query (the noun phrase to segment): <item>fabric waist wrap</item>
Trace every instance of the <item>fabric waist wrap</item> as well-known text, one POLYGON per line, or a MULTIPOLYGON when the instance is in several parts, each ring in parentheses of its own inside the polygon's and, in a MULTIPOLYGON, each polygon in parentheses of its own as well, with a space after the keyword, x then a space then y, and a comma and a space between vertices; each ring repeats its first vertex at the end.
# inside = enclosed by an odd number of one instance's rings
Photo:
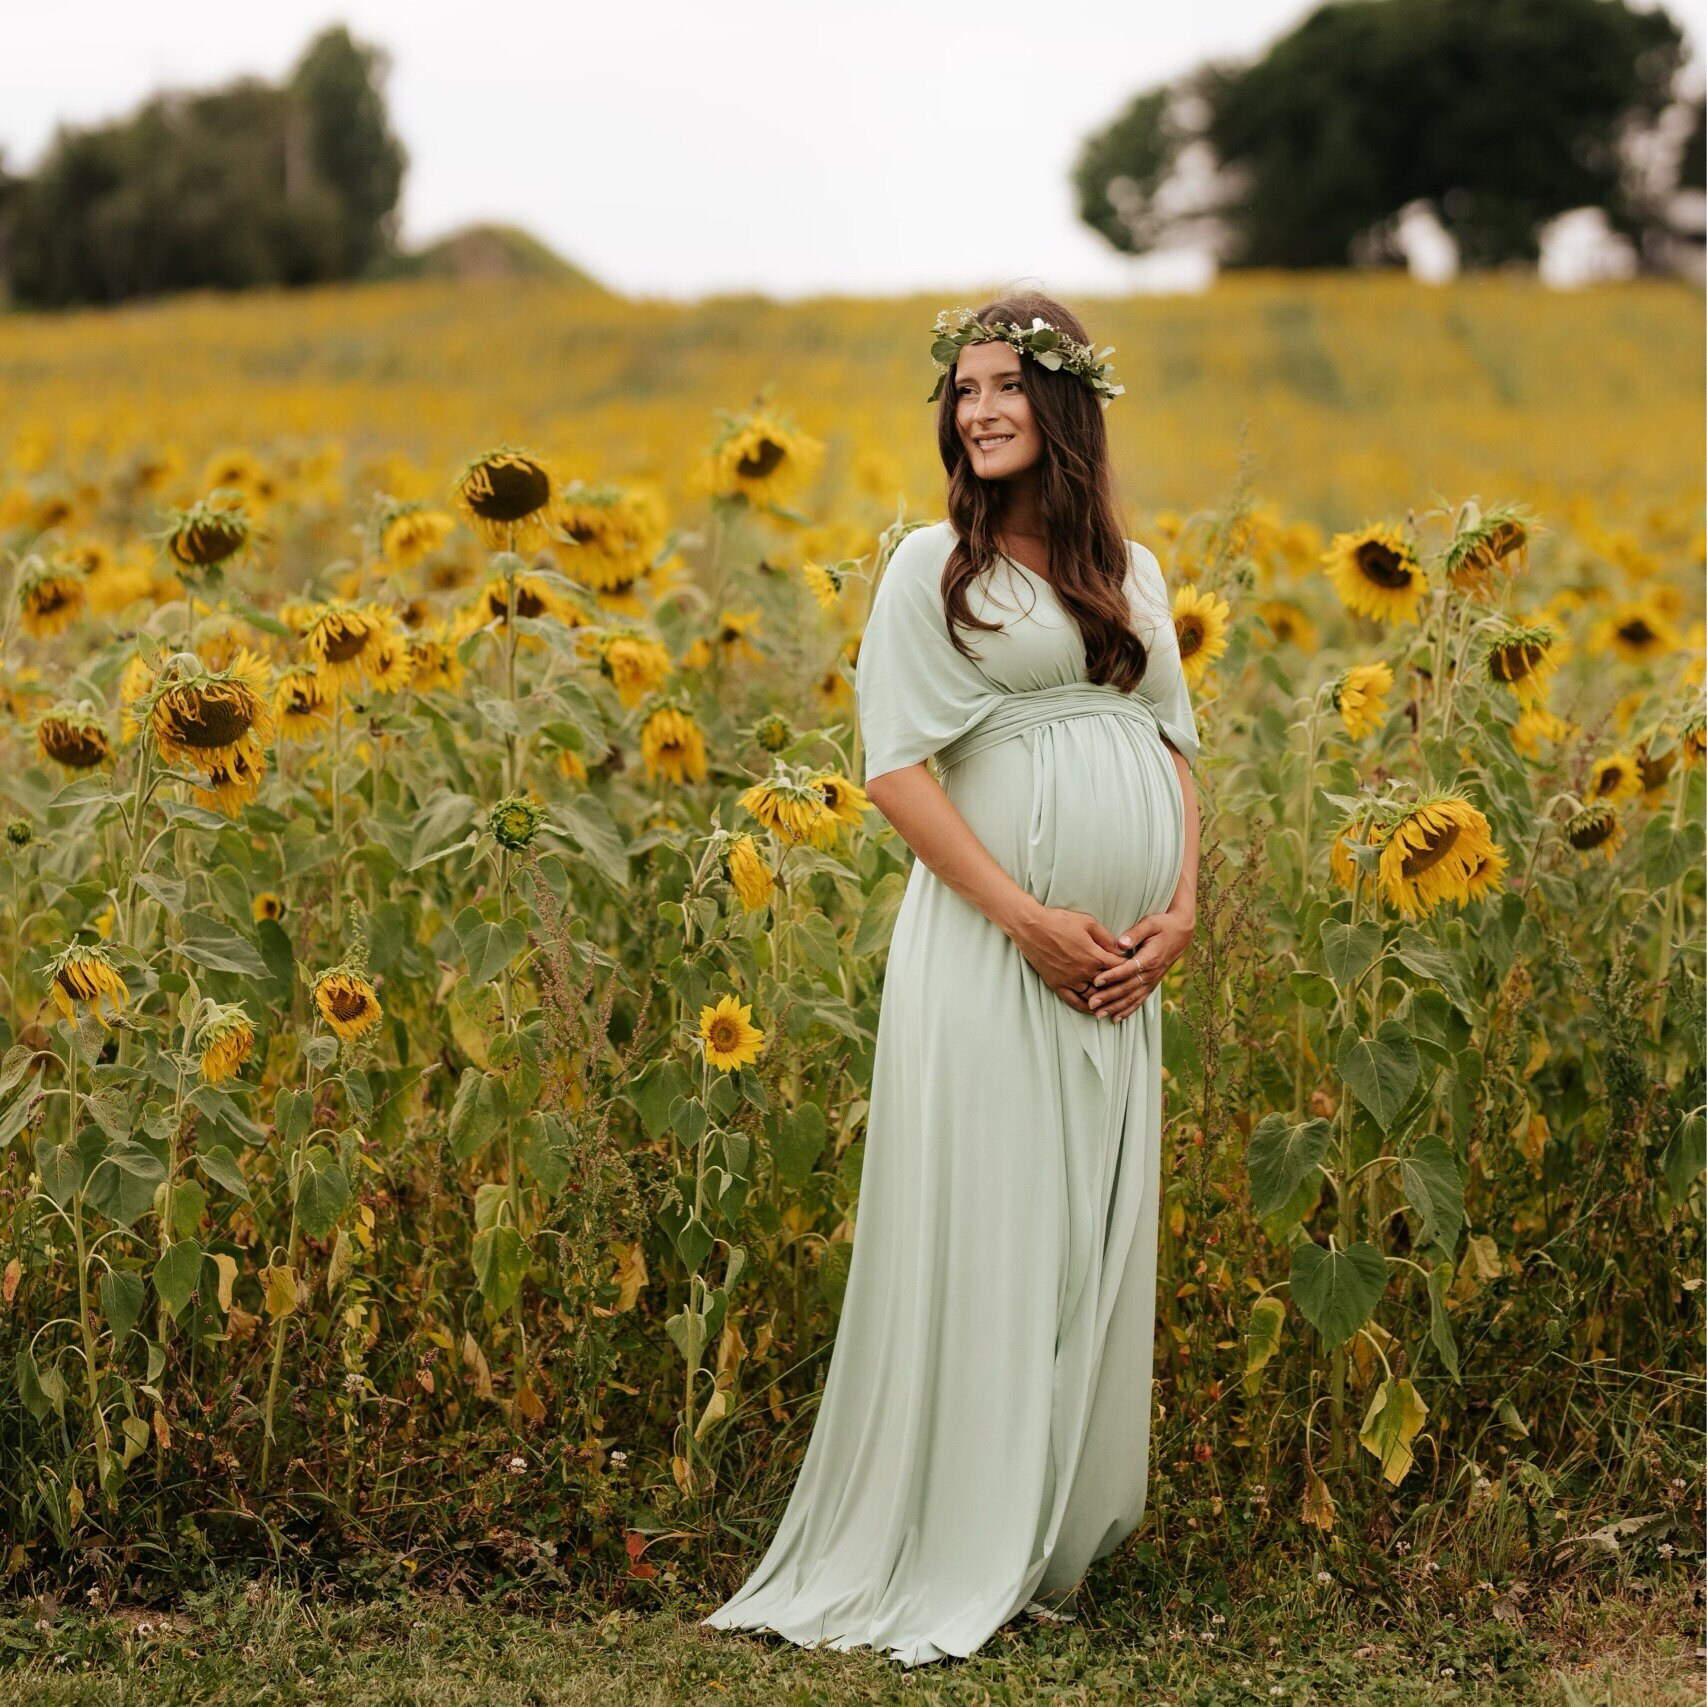
POLYGON ((968 757, 1051 721, 1091 715, 1117 715, 1146 725, 1159 735, 1159 723, 1150 702, 1109 684, 1074 682, 1047 688, 1003 694, 983 717, 939 750, 935 760, 939 775, 968 757))

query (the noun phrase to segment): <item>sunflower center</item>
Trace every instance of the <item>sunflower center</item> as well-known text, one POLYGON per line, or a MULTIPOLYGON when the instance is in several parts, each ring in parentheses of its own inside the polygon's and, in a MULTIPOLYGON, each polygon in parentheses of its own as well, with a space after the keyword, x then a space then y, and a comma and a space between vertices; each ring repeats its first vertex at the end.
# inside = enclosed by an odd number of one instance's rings
POLYGON ((475 513, 488 520, 504 523, 519 521, 544 506, 550 497, 550 481, 544 470, 535 463, 523 461, 482 464, 477 481, 471 483, 468 501, 475 513))
POLYGON ((347 662, 359 656, 367 645, 371 631, 363 627, 342 626, 329 631, 323 645, 324 655, 328 662, 337 663, 347 662))
POLYGON ((1524 679, 1530 675, 1546 650, 1538 642, 1527 641, 1502 646, 1496 655, 1496 679, 1508 682, 1524 679))
POLYGON ((1636 645, 1647 645, 1655 639, 1654 630, 1641 618, 1636 618, 1620 625, 1619 632, 1622 638, 1636 645))
POLYGON ((739 1040, 738 1028, 733 1020, 725 1016, 714 1020, 710 1026, 709 1037, 713 1047, 720 1053, 731 1053, 738 1047, 739 1040))
POLYGON ((367 1010, 367 1001, 364 991, 340 986, 329 992, 329 1003, 335 1015, 341 1020, 348 1021, 360 1017, 367 1010))
POLYGON ((1437 865, 1455 845, 1459 834, 1459 825, 1453 824, 1448 826, 1435 838, 1426 845, 1408 854, 1402 862, 1401 870, 1404 877, 1413 878, 1437 865))
POLYGON ((86 768, 100 763, 106 756, 105 742, 97 735, 89 731, 58 725, 44 726, 44 744, 56 760, 74 768, 86 768))
POLYGON ((171 697, 170 708, 175 734, 184 745, 199 749, 213 749, 229 745, 242 737, 252 726, 254 708, 239 695, 193 692, 171 697))
POLYGON ((784 447, 769 438, 764 438, 755 446, 744 453, 737 464, 737 473, 746 478, 760 478, 773 472, 786 455, 784 447))
POLYGON ((1362 544, 1357 553, 1358 568, 1367 579, 1379 586, 1396 589, 1408 587, 1412 580, 1412 571, 1404 559, 1389 547, 1377 540, 1362 544))

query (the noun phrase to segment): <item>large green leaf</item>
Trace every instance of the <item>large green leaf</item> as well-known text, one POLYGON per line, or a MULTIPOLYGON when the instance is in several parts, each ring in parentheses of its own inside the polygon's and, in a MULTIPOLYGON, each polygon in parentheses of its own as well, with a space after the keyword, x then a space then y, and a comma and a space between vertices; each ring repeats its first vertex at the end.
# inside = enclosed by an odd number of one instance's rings
POLYGON ((497 1074, 470 1067, 464 1070, 449 1117, 448 1136, 452 1151, 458 1161, 465 1161, 478 1152, 502 1127, 507 1109, 504 1083, 497 1074))
POLYGON ((528 1252, 516 1229, 507 1222, 483 1230, 474 1237, 472 1252, 474 1269, 480 1293, 497 1312, 507 1310, 518 1296, 526 1271, 528 1252))
POLYGON ((807 1102, 780 1116, 773 1144, 774 1159, 779 1177, 787 1184, 799 1187, 808 1179, 823 1149, 827 1133, 826 1121, 823 1109, 815 1103, 807 1102))
POLYGON ((303 1155, 301 1170, 297 1178, 296 1213, 299 1225, 310 1237, 324 1238, 338 1226, 351 1201, 351 1187, 344 1169, 334 1154, 323 1145, 311 1145, 303 1155))
POLYGON ((165 1178, 165 1165, 151 1150, 132 1142, 109 1144, 98 1162, 91 1169, 84 1197, 89 1204, 119 1224, 128 1227, 152 1207, 156 1190, 165 1178))
POLYGON ((122 1342, 140 1316, 145 1298, 145 1287, 142 1277, 134 1271, 109 1269, 102 1276, 99 1288, 102 1309, 107 1319, 115 1344, 122 1342))
POLYGON ((203 1256, 199 1243, 192 1239, 183 1239, 169 1246, 155 1265, 153 1277, 156 1292, 174 1319, 179 1314, 192 1297, 199 1279, 203 1256))
POLYGON ((1305 1181, 1315 1175, 1333 1137, 1330 1121, 1317 1117, 1294 1125, 1277 1112, 1265 1115, 1251 1134, 1247 1159, 1253 1211, 1261 1218, 1274 1215, 1291 1200, 1305 1181))
POLYGON ((1421 1061, 1414 1041, 1398 1020, 1386 1019, 1373 1039, 1360 1037, 1349 1026, 1341 1035, 1337 1064, 1346 1084, 1384 1132, 1390 1130, 1417 1082, 1421 1061))
POLYGON ((455 920, 454 929, 473 983, 478 986, 496 979, 526 946, 526 927, 517 919, 508 919, 495 924, 485 919, 478 909, 471 906, 463 909, 455 920))
POLYGON ((1420 1222, 1420 1243, 1439 1246, 1449 1256, 1454 1249, 1464 1221, 1464 1190, 1456 1159, 1451 1150, 1439 1137, 1432 1134, 1423 1138, 1401 1164, 1401 1177, 1409 1206, 1420 1222))
POLYGON ((1342 990, 1354 984, 1371 965, 1383 945, 1383 931, 1378 924, 1366 921, 1354 926, 1331 920, 1323 924, 1320 937, 1324 958, 1329 974, 1342 990))
POLYGON ((209 915, 193 911, 177 915, 183 938, 174 945, 187 959, 208 969, 231 972, 270 983, 274 974, 259 952, 248 940, 222 921, 209 915))
POLYGON ((1291 1294, 1301 1314, 1318 1330, 1330 1351, 1345 1343, 1370 1318, 1385 1289, 1388 1269, 1382 1253, 1372 1245, 1361 1241, 1345 1250, 1329 1250, 1308 1240, 1293 1248, 1291 1270, 1291 1294))

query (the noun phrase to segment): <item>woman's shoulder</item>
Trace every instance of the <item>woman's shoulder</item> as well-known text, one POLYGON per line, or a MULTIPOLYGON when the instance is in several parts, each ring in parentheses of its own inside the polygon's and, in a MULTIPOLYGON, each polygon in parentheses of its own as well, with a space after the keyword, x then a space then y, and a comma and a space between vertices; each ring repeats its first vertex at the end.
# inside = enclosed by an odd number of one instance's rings
POLYGON ((909 580, 930 578, 931 586, 937 585, 944 565, 952 548, 954 536, 951 524, 945 520, 913 527, 894 547, 884 571, 884 579, 909 580))
POLYGON ((1140 604, 1144 614, 1156 621, 1164 614, 1171 616, 1171 601, 1159 560, 1151 549, 1138 541, 1127 540, 1132 561, 1135 586, 1141 596, 1140 604))

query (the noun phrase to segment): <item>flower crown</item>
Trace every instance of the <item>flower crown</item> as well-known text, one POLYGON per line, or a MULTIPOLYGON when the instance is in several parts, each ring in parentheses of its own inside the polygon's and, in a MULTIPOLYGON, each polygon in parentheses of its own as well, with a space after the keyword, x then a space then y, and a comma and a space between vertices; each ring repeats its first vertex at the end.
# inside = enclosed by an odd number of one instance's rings
POLYGON ((1104 407, 1126 388, 1115 382, 1108 358, 1113 352, 1113 345, 1097 352, 1036 316, 1029 328, 1021 328, 1011 322, 982 323, 973 309, 963 307, 938 312, 933 328, 932 356, 939 369, 937 383, 927 401, 936 401, 961 350, 970 344, 1001 339, 1048 369, 1068 372, 1091 386, 1104 407))

